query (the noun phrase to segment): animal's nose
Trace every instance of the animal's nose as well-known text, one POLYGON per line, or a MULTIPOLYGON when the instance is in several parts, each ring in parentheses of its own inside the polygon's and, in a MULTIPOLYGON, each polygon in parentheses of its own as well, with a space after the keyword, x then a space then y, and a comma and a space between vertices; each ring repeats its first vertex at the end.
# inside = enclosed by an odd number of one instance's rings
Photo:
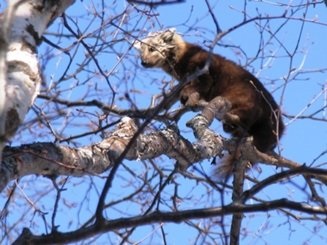
POLYGON ((142 59, 141 64, 142 66, 147 67, 151 67, 151 65, 147 62, 143 60, 142 59))

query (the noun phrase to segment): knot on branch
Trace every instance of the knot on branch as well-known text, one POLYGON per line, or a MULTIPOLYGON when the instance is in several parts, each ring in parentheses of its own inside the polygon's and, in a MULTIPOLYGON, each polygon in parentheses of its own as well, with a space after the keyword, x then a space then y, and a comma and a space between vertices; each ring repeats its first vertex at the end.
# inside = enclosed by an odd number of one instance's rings
MULTIPOLYGON (((127 117, 123 117, 117 126, 117 129, 110 134, 107 138, 97 145, 98 147, 103 149, 107 151, 108 156, 112 159, 116 159, 121 156, 121 155, 125 150, 129 143, 131 141, 138 130, 138 128, 135 123, 131 118, 127 117)), ((135 143, 133 143, 126 155, 126 157, 132 156, 136 155, 135 150, 137 149, 136 144, 137 144, 137 140, 135 140, 135 143)))
POLYGON ((209 124, 209 122, 205 116, 201 115, 198 115, 186 123, 187 126, 193 129, 195 137, 199 140, 194 145, 195 149, 202 158, 209 158, 218 155, 220 155, 223 150, 223 142, 222 137, 221 137, 214 132, 208 128, 209 124))
POLYGON ((202 114, 204 116, 208 119, 209 123, 211 124, 214 118, 215 118, 221 121, 225 118, 224 117, 229 110, 230 112, 230 110, 232 106, 231 102, 224 98, 219 96, 217 96, 205 105, 203 109, 202 114))

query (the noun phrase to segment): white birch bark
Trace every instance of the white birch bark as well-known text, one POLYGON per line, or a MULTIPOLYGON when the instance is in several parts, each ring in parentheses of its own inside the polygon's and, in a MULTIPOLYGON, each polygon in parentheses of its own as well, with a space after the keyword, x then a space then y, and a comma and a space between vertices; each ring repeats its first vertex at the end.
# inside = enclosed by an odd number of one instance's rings
MULTIPOLYGON (((306 176, 305 168, 303 169, 300 164, 291 161, 278 156, 272 156, 261 153, 254 148, 251 141, 247 141, 239 145, 232 141, 225 140, 208 128, 208 121, 203 115, 198 115, 187 124, 192 128, 197 139, 196 143, 191 143, 180 135, 177 129, 171 128, 146 134, 140 133, 138 128, 133 120, 127 117, 122 118, 116 129, 106 138, 102 141, 98 143, 80 148, 74 148, 57 145, 53 143, 37 143, 15 147, 6 147, 4 150, 2 163, 0 166, 0 192, 4 189, 10 180, 32 174, 52 176, 63 175, 75 176, 92 175, 97 175, 102 173, 113 166, 118 160, 128 159, 131 160, 143 159, 152 159, 164 154, 171 158, 176 160, 176 166, 178 170, 185 171, 189 166, 202 160, 220 155, 224 148, 231 150, 237 147, 242 153, 242 158, 255 162, 260 162, 271 165, 293 169, 299 169, 304 176, 306 176)), ((314 177, 327 184, 327 178, 326 171, 319 169, 311 169, 310 176, 314 177)))
POLYGON ((42 73, 39 66, 36 50, 41 41, 44 32, 49 24, 56 18, 63 13, 64 10, 72 4, 75 0, 64 0, 58 1, 44 0, 9 0, 7 9, 2 16, 0 32, 0 129, 0 160, 2 150, 8 139, 14 134, 24 118, 38 93, 42 78, 42 73))
POLYGON ((206 128, 207 120, 200 116, 192 120, 192 126, 199 138, 199 141, 193 144, 180 136, 177 129, 170 128, 148 134, 140 134, 134 121, 127 117, 123 118, 115 130, 105 139, 97 144, 86 146, 78 149, 65 146, 57 145, 53 143, 38 143, 16 147, 8 147, 4 148, 2 165, 0 165, 0 192, 7 185, 10 180, 32 174, 55 176, 59 175, 80 176, 88 174, 93 175, 101 174, 115 163, 119 159, 127 159, 131 160, 144 159, 152 159, 164 154, 171 158, 176 160, 178 169, 182 171, 186 170, 191 164, 216 155, 222 151, 223 142, 219 136, 215 134, 210 130, 206 128), (201 142, 202 139, 207 142, 201 142))

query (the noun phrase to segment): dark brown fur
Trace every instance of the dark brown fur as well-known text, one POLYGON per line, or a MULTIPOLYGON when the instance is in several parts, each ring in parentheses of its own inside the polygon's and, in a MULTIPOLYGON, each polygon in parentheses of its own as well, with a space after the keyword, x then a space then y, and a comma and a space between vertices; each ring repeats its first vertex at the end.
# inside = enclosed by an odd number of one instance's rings
MULTIPOLYGON (((284 125, 282 121, 280 109, 270 93, 265 88, 260 81, 249 72, 233 62, 226 59, 221 56, 211 53, 203 49, 199 46, 185 42, 175 31, 168 30, 150 35, 141 42, 138 42, 135 46, 141 53, 142 64, 146 67, 160 67, 184 84, 180 94, 180 99, 183 104, 189 106, 196 106, 196 103, 200 100, 210 101, 214 98, 220 96, 228 100, 232 106, 229 112, 222 118, 224 130, 230 133, 237 138, 241 138, 249 136, 253 136, 253 142, 257 149, 263 152, 268 152, 273 150, 276 146, 284 130, 284 125), (191 81, 187 81, 190 76, 203 68, 207 62, 209 65, 208 71, 191 81)), ((222 175, 227 175, 231 173, 232 163, 236 156, 232 155, 224 160, 222 166, 222 175)), ((238 153, 235 153, 238 159, 238 153)))
POLYGON ((188 96, 194 92, 200 93, 200 98, 209 101, 218 96, 222 96, 230 101, 232 106, 230 114, 238 116, 239 120, 230 121, 227 117, 224 123, 224 130, 231 133, 236 137, 253 136, 253 142, 259 151, 266 152, 275 148, 277 142, 284 130, 284 125, 282 121, 279 108, 272 96, 265 88, 260 81, 249 72, 233 62, 226 59, 218 55, 210 53, 198 46, 192 44, 186 43, 185 51, 178 61, 172 67, 181 82, 185 79, 187 75, 193 74, 197 70, 203 68, 208 59, 210 63, 209 74, 202 75, 185 86, 181 92, 181 101, 183 104, 187 103, 188 96), (235 129, 240 126, 249 135, 238 135, 239 131, 235 129))

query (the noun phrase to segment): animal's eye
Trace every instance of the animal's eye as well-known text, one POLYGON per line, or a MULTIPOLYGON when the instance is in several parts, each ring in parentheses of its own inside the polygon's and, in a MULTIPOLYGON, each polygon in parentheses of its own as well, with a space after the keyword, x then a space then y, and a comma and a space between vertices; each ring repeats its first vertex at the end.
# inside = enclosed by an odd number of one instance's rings
POLYGON ((150 46, 148 50, 150 51, 148 52, 154 52, 155 50, 155 48, 151 46, 150 46))

